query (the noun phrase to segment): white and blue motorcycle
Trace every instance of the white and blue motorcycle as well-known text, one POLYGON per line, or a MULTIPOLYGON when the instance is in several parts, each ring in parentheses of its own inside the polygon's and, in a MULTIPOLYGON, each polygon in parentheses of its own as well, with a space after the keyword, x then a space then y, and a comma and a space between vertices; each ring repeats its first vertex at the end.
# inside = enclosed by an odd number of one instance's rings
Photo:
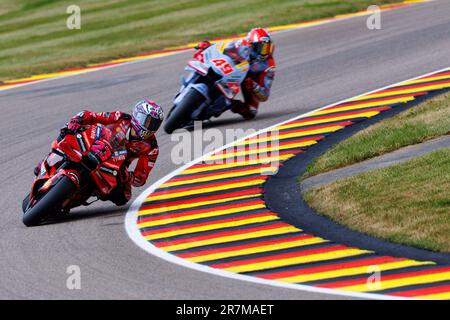
MULTIPOLYGON (((230 104, 230 100, 236 97, 239 93, 241 84, 244 80, 249 69, 248 59, 237 60, 227 53, 227 44, 224 42, 217 42, 206 49, 196 53, 188 63, 185 69, 190 72, 187 78, 181 77, 181 88, 174 100, 174 105, 170 111, 165 121, 164 130, 170 134, 176 129, 188 126, 197 120, 202 121, 209 120, 212 116, 217 117, 227 110, 230 104)), ((248 56, 248 52, 240 53, 240 57, 248 56)))

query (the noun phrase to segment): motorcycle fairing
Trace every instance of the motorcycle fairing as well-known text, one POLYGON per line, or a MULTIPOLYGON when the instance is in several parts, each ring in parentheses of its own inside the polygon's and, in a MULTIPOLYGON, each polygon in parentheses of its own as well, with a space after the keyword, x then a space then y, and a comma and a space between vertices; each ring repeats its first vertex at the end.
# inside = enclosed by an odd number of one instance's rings
POLYGON ((85 203, 90 196, 95 195, 102 199, 106 198, 109 194, 118 184, 118 176, 120 169, 126 158, 127 152, 125 145, 127 128, 121 124, 117 125, 106 126, 99 124, 90 125, 86 130, 76 134, 67 134, 62 140, 57 143, 52 145, 53 150, 42 162, 39 174, 33 183, 29 198, 31 202, 38 193, 45 193, 63 176, 67 176, 77 187, 77 192, 73 197, 68 199, 65 204, 69 208, 74 207, 85 203), (83 168, 87 169, 89 174, 84 176, 78 171, 83 168), (63 167, 68 163, 69 167, 63 167), (89 178, 90 182, 85 179, 89 178))
POLYGON ((199 92, 206 100, 194 110, 191 115, 191 120, 206 120, 213 116, 218 116, 226 110, 230 103, 230 100, 236 97, 240 90, 240 85, 247 75, 249 68, 249 63, 245 60, 237 64, 234 61, 230 56, 223 53, 226 46, 226 42, 219 42, 203 50, 196 53, 193 58, 188 63, 185 70, 190 72, 187 78, 181 77, 181 87, 174 99, 174 109, 183 100, 188 92, 193 89, 199 92), (214 87, 218 90, 215 92, 211 92, 214 87), (209 80, 202 80, 202 77, 209 80), (213 85, 211 86, 211 80, 213 85))

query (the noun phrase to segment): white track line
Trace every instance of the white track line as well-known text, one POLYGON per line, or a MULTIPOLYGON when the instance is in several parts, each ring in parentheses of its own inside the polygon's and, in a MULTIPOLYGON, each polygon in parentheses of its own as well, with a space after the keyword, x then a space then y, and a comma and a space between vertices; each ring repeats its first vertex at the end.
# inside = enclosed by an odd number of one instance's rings
POLYGON ((299 290, 309 292, 352 297, 357 298, 380 299, 398 300, 403 298, 396 297, 378 294, 362 293, 332 289, 326 289, 303 285, 287 283, 272 280, 268 280, 239 274, 213 268, 186 260, 175 256, 165 251, 154 246, 141 235, 137 223, 138 211, 147 196, 153 192, 161 185, 184 170, 212 154, 223 150, 231 146, 244 140, 268 131, 273 128, 298 119, 306 117, 313 113, 332 106, 340 104, 352 99, 364 96, 399 85, 403 83, 445 71, 450 70, 450 67, 425 74, 371 91, 349 98, 328 105, 273 125, 250 135, 241 138, 218 149, 212 151, 192 161, 160 179, 148 188, 134 201, 126 215, 125 222, 125 226, 128 236, 142 249, 151 254, 170 262, 192 269, 224 277, 256 283, 299 290))

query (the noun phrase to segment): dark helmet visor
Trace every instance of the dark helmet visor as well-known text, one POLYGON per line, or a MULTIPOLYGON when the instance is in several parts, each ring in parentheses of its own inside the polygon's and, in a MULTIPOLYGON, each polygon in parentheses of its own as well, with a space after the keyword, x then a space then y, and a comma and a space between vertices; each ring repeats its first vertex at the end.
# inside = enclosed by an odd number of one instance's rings
POLYGON ((271 42, 254 42, 256 43, 252 43, 252 47, 253 51, 259 55, 263 56, 267 56, 271 54, 273 50, 273 46, 271 42))

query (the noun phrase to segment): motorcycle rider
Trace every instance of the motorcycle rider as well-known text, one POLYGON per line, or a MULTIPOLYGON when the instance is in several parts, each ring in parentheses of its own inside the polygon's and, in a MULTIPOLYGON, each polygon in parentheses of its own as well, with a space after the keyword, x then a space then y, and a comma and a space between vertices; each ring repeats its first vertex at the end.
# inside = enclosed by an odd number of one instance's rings
MULTIPOLYGON (((270 95, 271 86, 274 78, 276 64, 273 56, 274 46, 270 33, 265 28, 255 28, 250 31, 245 39, 236 40, 229 43, 227 48, 236 48, 238 51, 240 47, 250 46, 249 62, 250 66, 246 79, 242 83, 241 87, 244 98, 244 102, 237 100, 232 100, 230 108, 233 113, 238 113, 246 120, 252 119, 256 116, 259 105, 259 103, 267 101, 270 95)), ((196 54, 203 51, 211 45, 210 41, 203 41, 195 47, 198 50, 196 54)))
MULTIPOLYGON (((164 113, 161 107, 151 100, 145 99, 136 104, 133 109, 131 115, 120 111, 100 113, 88 111, 84 111, 71 118, 70 120, 61 130, 60 136, 53 142, 52 147, 57 147, 57 143, 63 139, 66 134, 78 132, 83 126, 99 123, 105 125, 114 124, 123 121, 128 128, 126 148, 127 150, 127 156, 118 176, 118 186, 112 190, 107 200, 110 200, 119 206, 127 203, 131 197, 131 186, 139 187, 145 184, 149 174, 153 167, 158 155, 159 151, 155 133, 160 126, 164 118, 164 113), (133 172, 129 172, 128 168, 135 159, 137 159, 137 163, 133 172)), ((34 172, 36 176, 39 174, 41 163, 39 163, 34 172)))

